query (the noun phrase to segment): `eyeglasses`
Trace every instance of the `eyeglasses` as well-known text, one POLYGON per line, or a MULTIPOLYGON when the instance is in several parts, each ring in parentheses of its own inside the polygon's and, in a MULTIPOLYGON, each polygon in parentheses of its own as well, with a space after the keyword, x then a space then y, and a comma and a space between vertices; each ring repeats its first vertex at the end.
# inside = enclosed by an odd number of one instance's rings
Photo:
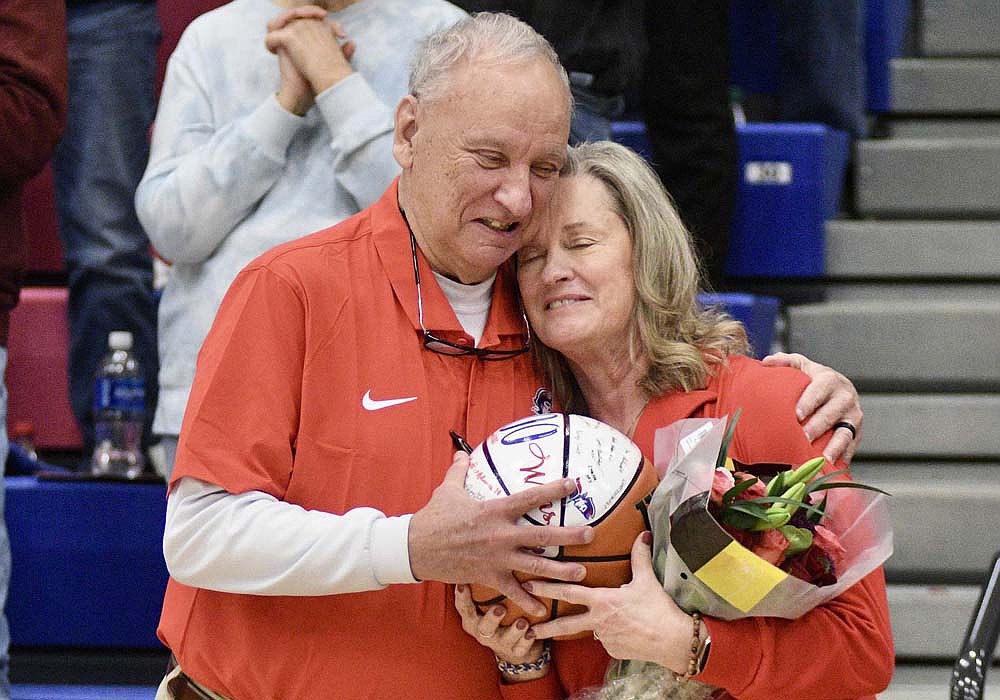
POLYGON ((484 360, 500 360, 509 359, 525 353, 530 349, 531 338, 529 325, 523 309, 519 304, 521 314, 525 327, 525 341, 522 347, 514 350, 505 350, 481 348, 455 343, 439 338, 428 331, 424 323, 421 286, 416 249, 415 237, 410 230, 411 249, 417 294, 418 319, 423 335, 423 346, 433 352, 444 355, 457 356, 473 355, 484 360))

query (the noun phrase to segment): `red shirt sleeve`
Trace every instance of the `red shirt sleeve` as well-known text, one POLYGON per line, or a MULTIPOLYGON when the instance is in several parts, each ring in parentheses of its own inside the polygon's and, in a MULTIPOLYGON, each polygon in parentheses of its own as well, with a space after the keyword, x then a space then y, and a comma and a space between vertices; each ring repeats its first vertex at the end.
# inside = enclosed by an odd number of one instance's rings
POLYGON ((198 357, 196 375, 181 430, 172 483, 187 475, 222 487, 233 494, 258 490, 282 499, 292 474, 306 343, 306 307, 297 287, 269 268, 252 265, 241 272, 228 291, 198 357))
MULTIPOLYGON (((836 598, 795 620, 772 618, 749 618, 733 621, 705 620, 713 641, 707 666, 697 680, 726 688, 734 697, 746 700, 781 697, 814 698, 870 696, 885 689, 891 680, 894 664, 894 651, 883 572, 881 567, 836 598)), ((809 379, 796 369, 766 368, 746 358, 733 358, 731 371, 719 384, 719 415, 743 408, 731 449, 739 460, 750 463, 769 462, 797 465, 822 453, 830 433, 809 444, 794 413, 795 404, 809 379)), ((826 471, 846 468, 842 462, 824 467, 826 471)))
POLYGON ((808 699, 863 697, 872 696, 886 688, 891 680, 894 664, 894 650, 886 598, 884 576, 880 568, 838 597, 795 620, 772 618, 749 618, 732 621, 705 619, 713 642, 708 663, 696 680, 726 688, 730 694, 742 700, 770 699, 777 697, 808 699))
POLYGON ((501 693, 505 700, 561 700, 586 688, 602 686, 606 672, 611 660, 598 640, 587 637, 581 639, 553 641, 553 666, 545 677, 536 681, 501 686, 501 693))

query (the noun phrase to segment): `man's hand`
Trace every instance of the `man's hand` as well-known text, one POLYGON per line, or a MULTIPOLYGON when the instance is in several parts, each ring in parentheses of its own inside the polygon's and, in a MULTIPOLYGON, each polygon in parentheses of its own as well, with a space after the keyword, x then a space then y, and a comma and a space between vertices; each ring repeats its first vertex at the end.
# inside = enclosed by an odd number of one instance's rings
POLYGON ((800 354, 777 353, 764 358, 763 364, 767 366, 785 366, 797 368, 811 378, 811 382, 803 392, 796 406, 797 416, 800 422, 805 421, 803 428, 809 440, 813 441, 842 421, 855 427, 856 435, 844 427, 835 430, 823 453, 832 464, 839 458, 846 464, 850 464, 862 436, 863 415, 858 394, 852 382, 843 375, 828 367, 812 361, 800 354))
POLYGON ((278 95, 279 102, 292 113, 303 114, 310 107, 315 96, 345 78, 354 71, 349 62, 356 48, 352 41, 339 42, 347 37, 340 25, 326 20, 327 11, 315 5, 306 5, 287 10, 268 22, 265 43, 267 50, 278 55, 281 80, 278 95))
POLYGON ((465 477, 470 462, 467 454, 458 452, 445 477, 427 504, 413 515, 409 527, 409 549, 411 570, 415 578, 453 583, 479 583, 496 589, 524 610, 541 616, 546 608, 526 592, 512 572, 516 570, 538 577, 570 581, 581 581, 587 572, 581 564, 555 561, 528 551, 540 547, 583 544, 592 541, 594 534, 590 527, 519 526, 516 521, 523 514, 541 505, 558 500, 573 493, 577 489, 573 480, 563 479, 502 498, 483 501, 474 500, 465 491, 465 477))

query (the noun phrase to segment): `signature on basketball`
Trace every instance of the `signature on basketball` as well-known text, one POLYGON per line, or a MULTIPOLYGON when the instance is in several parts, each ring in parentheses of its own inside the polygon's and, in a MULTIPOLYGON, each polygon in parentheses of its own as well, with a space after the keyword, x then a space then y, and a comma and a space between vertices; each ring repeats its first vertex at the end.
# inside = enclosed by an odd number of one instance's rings
MULTIPOLYGON (((555 414, 544 414, 505 426, 500 431, 500 443, 509 446, 527 443, 526 449, 535 460, 520 468, 524 484, 541 485, 546 484, 544 465, 551 458, 537 441, 558 433, 562 426, 562 416, 555 414)), ((549 525, 557 515, 552 502, 539 505, 538 510, 545 525, 549 525)))

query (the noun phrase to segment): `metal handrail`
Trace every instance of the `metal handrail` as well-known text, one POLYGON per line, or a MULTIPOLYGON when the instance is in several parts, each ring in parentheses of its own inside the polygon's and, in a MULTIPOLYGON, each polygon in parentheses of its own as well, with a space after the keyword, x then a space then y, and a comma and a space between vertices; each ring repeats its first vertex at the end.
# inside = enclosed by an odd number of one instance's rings
POLYGON ((950 692, 950 700, 981 700, 984 694, 986 674, 991 664, 1000 632, 1000 551, 994 557, 989 575, 984 585, 972 619, 965 636, 963 645, 953 668, 950 692))

